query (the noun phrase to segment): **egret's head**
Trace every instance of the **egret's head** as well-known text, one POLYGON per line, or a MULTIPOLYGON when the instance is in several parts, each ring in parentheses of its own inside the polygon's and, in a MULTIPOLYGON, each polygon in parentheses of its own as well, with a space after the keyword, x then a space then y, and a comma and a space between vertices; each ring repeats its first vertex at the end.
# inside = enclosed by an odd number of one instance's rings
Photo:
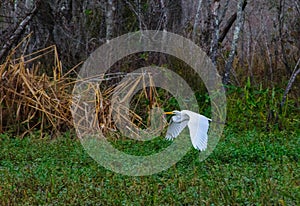
POLYGON ((175 111, 165 112, 163 113, 165 114, 179 114, 181 112, 177 110, 173 110, 175 111))

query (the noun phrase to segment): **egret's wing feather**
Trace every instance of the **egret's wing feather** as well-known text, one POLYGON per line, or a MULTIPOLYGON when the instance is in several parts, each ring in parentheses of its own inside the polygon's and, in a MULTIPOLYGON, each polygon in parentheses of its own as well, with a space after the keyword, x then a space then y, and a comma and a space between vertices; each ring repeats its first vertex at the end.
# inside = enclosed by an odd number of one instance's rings
POLYGON ((185 117, 177 115, 171 118, 167 132, 166 137, 167 140, 171 140, 177 137, 186 126, 187 125, 189 120, 188 117, 185 117))
POLYGON ((191 140, 193 145, 195 149, 197 149, 201 151, 205 150, 207 147, 208 136, 207 134, 209 126, 209 119, 204 116, 197 114, 197 116, 191 117, 190 118, 190 122, 189 120, 188 125, 190 132, 191 140))

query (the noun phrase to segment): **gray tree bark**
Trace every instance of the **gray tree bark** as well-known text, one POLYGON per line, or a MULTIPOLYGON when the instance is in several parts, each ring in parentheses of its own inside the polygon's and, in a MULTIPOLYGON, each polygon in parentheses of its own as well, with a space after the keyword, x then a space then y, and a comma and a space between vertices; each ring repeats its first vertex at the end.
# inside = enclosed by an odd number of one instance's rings
POLYGON ((4 58, 4 57, 12 47, 15 42, 19 41, 19 39, 22 33, 31 20, 38 10, 38 7, 40 2, 38 1, 35 6, 27 16, 20 22, 18 26, 14 32, 7 41, 4 45, 0 51, 0 60, 4 58))
MULTIPOLYGON (((227 22, 222 31, 220 35, 219 42, 222 43, 230 29, 235 21, 237 17, 237 12, 235 12, 230 18, 227 22)), ((244 11, 246 7, 247 3, 247 0, 244 0, 243 3, 242 7, 242 11, 244 11)))
POLYGON ((229 56, 225 65, 225 72, 223 78, 223 84, 227 85, 229 83, 230 77, 230 73, 232 65, 237 47, 238 41, 242 27, 243 21, 243 6, 244 0, 239 0, 237 7, 237 16, 235 28, 232 41, 231 48, 229 55, 229 56))
POLYGON ((213 25, 213 29, 211 45, 210 50, 210 57, 212 61, 213 64, 216 65, 216 61, 217 57, 219 35, 220 31, 220 23, 219 16, 220 4, 219 0, 218 0, 214 2, 212 14, 213 14, 213 20, 214 18, 213 25))
POLYGON ((192 37, 192 39, 195 43, 196 39, 196 36, 198 32, 199 23, 200 23, 201 14, 202 0, 199 0, 198 3, 197 9, 194 22, 192 37))
POLYGON ((107 1, 106 14, 106 40, 110 40, 113 36, 114 26, 114 12, 116 8, 114 4, 114 0, 109 0, 107 1))

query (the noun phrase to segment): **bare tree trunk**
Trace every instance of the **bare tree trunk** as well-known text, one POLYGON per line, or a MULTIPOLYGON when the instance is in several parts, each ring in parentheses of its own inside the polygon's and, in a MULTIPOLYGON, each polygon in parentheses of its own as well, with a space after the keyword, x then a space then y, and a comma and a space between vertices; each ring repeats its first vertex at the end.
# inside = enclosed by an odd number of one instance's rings
POLYGON ((181 12, 182 18, 181 22, 182 30, 184 30, 187 26, 187 24, 190 20, 191 16, 191 12, 192 6, 190 5, 193 5, 193 1, 191 0, 181 0, 181 7, 182 11, 181 12))
POLYGON ((192 40, 195 42, 198 29, 200 21, 201 16, 201 12, 200 14, 201 10, 202 0, 199 0, 198 4, 195 18, 194 23, 192 36, 192 40))
POLYGON ((237 17, 236 24, 235 28, 232 42, 231 47, 231 51, 230 51, 228 59, 225 65, 225 72, 223 78, 223 84, 227 85, 229 83, 230 77, 230 72, 234 58, 237 46, 240 33, 243 23, 243 11, 242 7, 243 7, 244 0, 239 0, 237 7, 237 17))
POLYGON ((220 23, 220 25, 223 20, 227 12, 228 8, 228 7, 230 0, 226 0, 226 1, 223 8, 222 13, 219 19, 220 23))
MULTIPOLYGON (((162 41, 165 42, 166 42, 166 33, 165 33, 167 30, 167 26, 169 19, 169 13, 168 9, 166 5, 166 0, 160 0, 163 16, 162 14, 162 28, 164 33, 163 34, 162 41)), ((161 64, 165 63, 166 59, 166 56, 163 54, 161 54, 159 59, 160 63, 161 64)), ((161 48, 162 52, 164 49, 165 48, 161 48)), ((164 45, 165 44, 160 45, 163 47, 164 45)))
POLYGON ((271 85, 273 86, 273 54, 272 56, 270 45, 268 43, 267 39, 265 39, 265 42, 264 42, 266 46, 266 51, 268 55, 269 69, 269 75, 268 75, 270 78, 271 85))
POLYGON ((11 36, 4 45, 0 51, 0 60, 4 58, 4 57, 12 47, 14 43, 18 41, 22 33, 28 24, 36 13, 38 9, 39 0, 31 11, 20 23, 17 28, 11 36))
MULTIPOLYGON (((227 22, 226 25, 221 33, 219 40, 220 43, 222 43, 230 29, 235 21, 237 17, 237 12, 235 12, 230 18, 227 22)), ((242 7, 242 11, 244 11, 244 8, 245 10, 247 4, 247 0, 244 0, 243 3, 242 7)))
POLYGON ((142 30, 143 29, 142 26, 142 20, 141 5, 141 0, 135 0, 137 7, 137 16, 139 23, 139 29, 142 30))
POLYGON ((246 60, 248 67, 248 76, 250 76, 250 80, 252 83, 253 79, 253 68, 254 56, 254 52, 256 48, 256 42, 253 42, 253 36, 251 26, 249 26, 248 30, 250 31, 247 34, 247 43, 246 47, 247 49, 246 54, 247 58, 246 60))
POLYGON ((296 78, 296 77, 300 72, 300 68, 299 66, 300 62, 300 58, 299 58, 292 74, 287 86, 283 95, 282 100, 280 104, 280 114, 282 111, 282 109, 285 103, 287 96, 287 95, 291 88, 296 78))
POLYGON ((214 21, 213 22, 213 29, 211 45, 210 50, 210 57, 212 61, 213 64, 216 65, 217 53, 218 49, 219 31, 219 13, 220 5, 219 0, 214 1, 213 10, 212 12, 214 21))
POLYGON ((207 37, 206 35, 206 40, 204 41, 207 41, 207 45, 206 43, 207 48, 205 49, 207 49, 207 53, 209 52, 211 40, 212 40, 212 35, 210 34, 214 33, 211 31, 213 31, 212 27, 213 17, 211 6, 212 6, 212 0, 208 0, 206 1, 207 5, 207 16, 206 27, 206 31, 208 35, 207 37))
POLYGON ((291 73, 290 65, 289 65, 287 56, 284 44, 283 35, 284 20, 285 10, 284 11, 285 4, 285 0, 281 0, 279 1, 278 12, 278 28, 280 43, 281 50, 283 62, 285 66, 286 70, 290 75, 291 73))
POLYGON ((107 1, 106 12, 106 39, 107 41, 111 39, 113 37, 114 25, 114 12, 116 8, 114 4, 114 0, 109 0, 107 1))
POLYGON ((167 26, 169 19, 169 15, 168 8, 167 8, 165 0, 160 0, 162 10, 163 16, 162 21, 162 25, 163 31, 167 31, 167 26))
POLYGON ((17 26, 18 20, 18 6, 19 2, 20 1, 16 0, 14 2, 14 11, 13 15, 14 27, 17 26))

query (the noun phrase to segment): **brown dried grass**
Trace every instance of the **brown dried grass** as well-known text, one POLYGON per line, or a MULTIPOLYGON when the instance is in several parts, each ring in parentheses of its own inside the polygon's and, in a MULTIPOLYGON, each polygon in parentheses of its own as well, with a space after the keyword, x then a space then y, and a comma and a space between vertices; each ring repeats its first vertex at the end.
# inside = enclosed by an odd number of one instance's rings
MULTIPOLYGON (((0 65, 0 133, 7 132, 11 132, 16 135, 22 137, 31 132, 39 130, 42 138, 46 134, 50 134, 55 137, 63 132, 74 129, 72 118, 71 109, 73 99, 72 92, 75 83, 79 81, 71 77, 71 73, 75 72, 76 66, 63 75, 61 62, 59 60, 57 51, 54 45, 31 54, 22 56, 19 58, 13 58, 16 51, 20 47, 21 43, 12 51, 4 63, 0 65), (52 55, 54 61, 51 65, 52 75, 42 72, 41 64, 35 63, 48 55, 52 55)), ((137 123, 145 126, 143 118, 136 114, 134 111, 130 110, 130 118, 122 116, 117 116, 118 120, 112 121, 112 116, 113 110, 110 99, 114 91, 121 88, 130 87, 129 92, 123 99, 129 98, 138 83, 133 81, 125 81, 116 86, 111 86, 104 89, 95 89, 95 99, 97 124, 104 132, 116 130, 115 121, 127 122, 129 124, 137 123)), ((145 86, 140 94, 149 99, 154 104, 155 87, 151 87, 150 91, 145 86)), ((143 81, 140 77, 134 81, 143 81)))
POLYGON ((10 131, 22 137, 26 134, 36 129, 40 130, 42 136, 44 131, 47 131, 56 134, 61 131, 71 128, 72 124, 70 117, 70 86, 69 82, 72 80, 62 75, 62 69, 55 46, 52 46, 29 55, 23 56, 17 59, 12 59, 12 54, 16 52, 13 50, 4 63, 0 67, 1 82, 0 83, 0 132, 10 131), (41 68, 39 64, 35 65, 32 63, 48 54, 53 54, 55 58, 52 69, 53 76, 50 76, 45 73, 40 73, 41 68), (32 64, 31 69, 27 66, 32 64))

